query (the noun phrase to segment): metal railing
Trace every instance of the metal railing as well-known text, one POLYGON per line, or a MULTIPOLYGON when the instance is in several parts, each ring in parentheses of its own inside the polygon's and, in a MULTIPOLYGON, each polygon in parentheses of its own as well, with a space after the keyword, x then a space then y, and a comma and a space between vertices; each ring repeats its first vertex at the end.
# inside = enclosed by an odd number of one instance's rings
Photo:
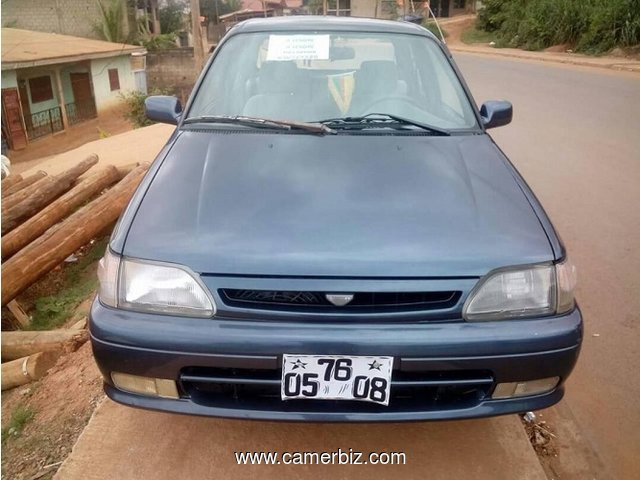
POLYGON ((25 117, 25 124, 29 140, 31 140, 55 133, 63 130, 63 125, 61 111, 60 107, 55 107, 53 108, 32 114, 25 117))
POLYGON ((94 100, 92 99, 82 102, 74 102, 65 104, 68 121, 71 126, 84 121, 97 117, 97 112, 94 100))

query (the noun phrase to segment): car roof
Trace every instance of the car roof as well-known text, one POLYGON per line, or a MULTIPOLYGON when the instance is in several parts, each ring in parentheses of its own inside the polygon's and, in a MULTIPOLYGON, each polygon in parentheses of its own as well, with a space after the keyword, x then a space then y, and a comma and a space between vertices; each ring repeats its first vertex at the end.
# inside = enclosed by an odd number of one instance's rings
POLYGON ((255 32, 299 31, 339 31, 393 33, 411 34, 434 37, 428 30, 418 25, 409 22, 364 18, 324 16, 305 16, 290 16, 248 19, 237 24, 229 33, 233 34, 255 32))

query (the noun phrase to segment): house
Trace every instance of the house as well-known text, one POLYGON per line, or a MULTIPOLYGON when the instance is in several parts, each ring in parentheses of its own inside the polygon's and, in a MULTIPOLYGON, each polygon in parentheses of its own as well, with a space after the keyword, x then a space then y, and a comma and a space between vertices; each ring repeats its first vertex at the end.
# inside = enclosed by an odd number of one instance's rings
POLYGON ((473 0, 432 0, 428 1, 420 0, 324 0, 321 2, 317 1, 316 4, 322 3, 319 13, 328 15, 381 18, 392 19, 396 19, 401 16, 416 13, 424 13, 421 11, 429 5, 436 17, 447 17, 466 12, 472 9, 473 0))
POLYGON ((303 4, 302 0, 242 0, 241 4, 243 10, 262 11, 266 9, 271 9, 280 10, 280 16, 284 13, 288 13, 287 10, 294 10, 300 8, 303 4))
POLYGON ((2 114, 3 133, 12 149, 24 148, 29 141, 64 130, 73 125, 96 116, 122 103, 121 93, 133 90, 146 91, 145 55, 144 47, 62 35, 9 28, 1 28, 2 48, 1 58, 2 114))

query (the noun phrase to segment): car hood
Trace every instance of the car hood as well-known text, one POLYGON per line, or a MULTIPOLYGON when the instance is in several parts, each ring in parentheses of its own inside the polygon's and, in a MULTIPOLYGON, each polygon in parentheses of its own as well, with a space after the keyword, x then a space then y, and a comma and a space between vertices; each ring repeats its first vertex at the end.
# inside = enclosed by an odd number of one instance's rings
POLYGON ((246 132, 193 129, 180 132, 149 185, 129 226, 123 253, 128 256, 184 264, 199 273, 253 275, 379 277, 429 277, 480 276, 495 267, 553 260, 552 249, 536 214, 517 182, 507 160, 487 135, 435 136, 353 135, 324 136, 251 131, 246 132))

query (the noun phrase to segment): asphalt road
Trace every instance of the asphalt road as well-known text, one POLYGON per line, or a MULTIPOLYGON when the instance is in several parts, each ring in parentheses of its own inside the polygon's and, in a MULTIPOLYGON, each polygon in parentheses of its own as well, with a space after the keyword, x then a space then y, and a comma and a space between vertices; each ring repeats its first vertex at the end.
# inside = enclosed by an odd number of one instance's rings
POLYGON ((577 297, 586 321, 585 340, 578 365, 569 381, 565 405, 572 412, 585 440, 589 442, 610 475, 618 479, 640 478, 640 275, 640 75, 588 68, 570 67, 462 54, 455 57, 478 103, 490 99, 509 99, 514 105, 514 120, 511 125, 492 131, 492 135, 526 179, 542 203, 568 248, 570 257, 577 266, 579 281, 577 297))
MULTIPOLYGON (((561 406, 550 410, 549 417, 559 425, 569 425, 560 462, 580 464, 559 478, 604 478, 604 469, 612 479, 640 478, 640 399, 638 313, 640 309, 640 75, 459 54, 456 58, 477 100, 508 98, 515 104, 514 123, 493 132, 494 137, 534 189, 553 220, 579 270, 578 298, 587 322, 585 342, 580 362, 568 385, 568 394, 561 406), (577 462, 571 452, 580 450, 577 462)), ((423 478, 524 479, 545 478, 516 416, 472 421, 397 425, 318 425, 247 422, 196 418, 133 410, 106 401, 101 406, 55 478, 64 479, 151 478, 279 478, 423 478), (366 451, 404 451, 407 455, 407 466, 334 466, 237 466, 233 451, 331 451, 339 448, 366 451)), ((144 130, 135 132, 130 140, 144 144, 144 130)))

